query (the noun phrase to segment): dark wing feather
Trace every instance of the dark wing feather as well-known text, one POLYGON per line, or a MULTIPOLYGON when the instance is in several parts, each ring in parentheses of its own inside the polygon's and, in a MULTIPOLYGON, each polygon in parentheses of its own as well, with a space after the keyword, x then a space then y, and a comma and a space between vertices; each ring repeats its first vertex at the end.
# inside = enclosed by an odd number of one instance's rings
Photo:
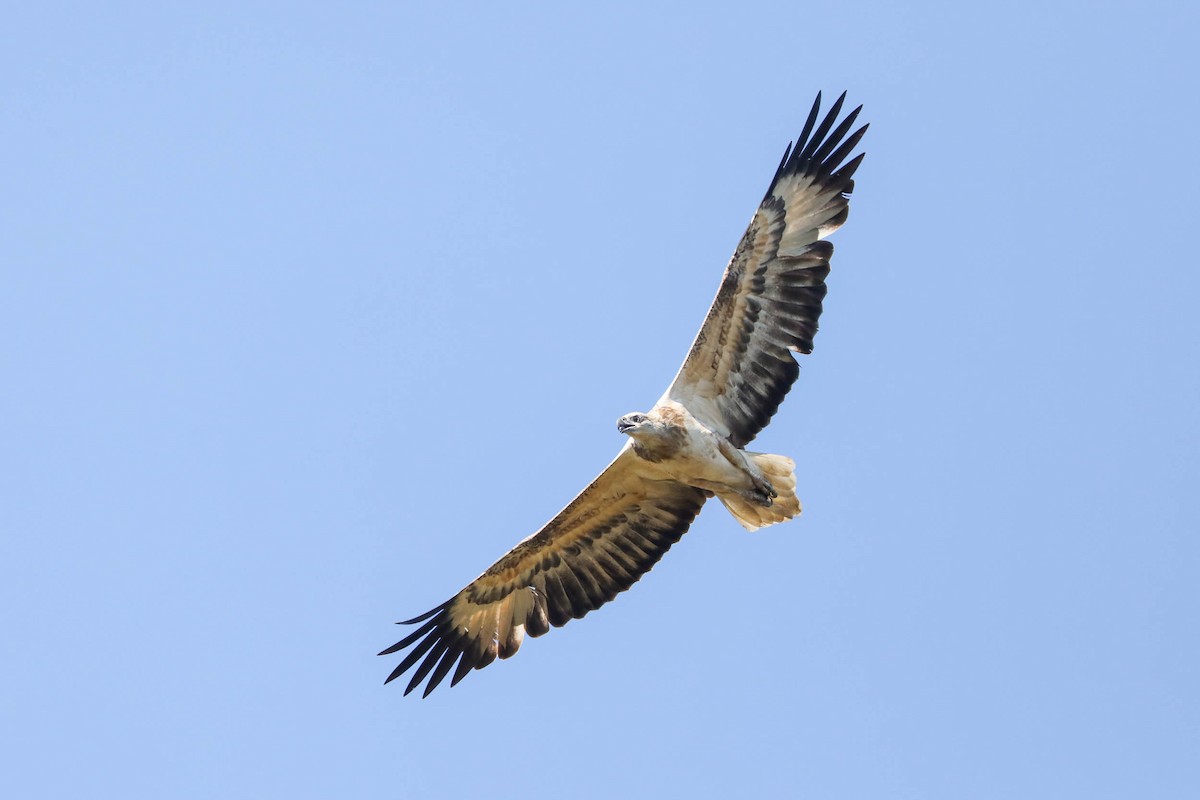
POLYGON ((627 446, 597 479, 541 530, 527 538, 446 603, 402 624, 422 624, 380 656, 412 648, 386 681, 397 678, 419 663, 404 692, 408 694, 428 676, 425 697, 453 670, 451 685, 457 684, 468 672, 517 653, 525 633, 537 637, 601 606, 641 578, 687 530, 707 498, 703 491, 671 481, 649 480, 640 473, 641 462, 627 446))
POLYGON ((844 101, 844 92, 818 124, 821 97, 819 93, 798 141, 786 151, 765 196, 728 265, 715 300, 679 373, 661 400, 678 401, 707 426, 727 436, 736 447, 744 447, 768 424, 800 372, 792 352, 811 353, 824 298, 832 245, 822 240, 846 222, 853 175, 864 156, 845 161, 867 129, 866 124, 849 134, 862 106, 853 110, 834 128, 844 101))

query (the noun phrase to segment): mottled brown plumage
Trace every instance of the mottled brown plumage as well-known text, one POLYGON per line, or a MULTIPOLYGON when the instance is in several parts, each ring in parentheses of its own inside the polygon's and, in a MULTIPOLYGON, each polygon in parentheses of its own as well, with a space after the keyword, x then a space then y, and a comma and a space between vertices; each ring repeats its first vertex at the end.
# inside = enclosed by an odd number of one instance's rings
POLYGON ((818 124, 819 94, 795 147, 788 147, 764 198, 728 264, 715 300, 680 370, 667 391, 649 412, 625 415, 617 428, 631 438, 613 462, 574 500, 539 531, 523 541, 447 602, 406 623, 419 627, 380 655, 411 649, 386 680, 391 681, 416 666, 405 695, 427 678, 426 696, 449 674, 453 686, 469 672, 518 651, 525 634, 537 637, 603 605, 642 577, 684 534, 708 497, 715 495, 749 531, 799 515, 792 459, 742 450, 772 418, 800 371, 792 353, 810 353, 825 292, 832 246, 822 240, 846 221, 853 175, 863 156, 846 160, 866 130, 866 125, 849 134, 860 109, 855 109, 834 127, 843 104, 844 94, 818 124))

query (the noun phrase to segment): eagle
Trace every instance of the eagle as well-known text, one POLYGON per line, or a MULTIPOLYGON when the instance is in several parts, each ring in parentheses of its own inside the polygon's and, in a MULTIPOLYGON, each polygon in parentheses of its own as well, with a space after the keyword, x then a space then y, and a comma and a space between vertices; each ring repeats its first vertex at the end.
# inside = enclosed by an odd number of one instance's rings
POLYGON ((848 158, 868 128, 865 124, 852 132, 861 104, 838 122, 846 96, 844 91, 822 118, 819 92, 797 140, 787 146, 768 188, 724 272, 717 295, 681 367, 668 389, 649 411, 625 414, 617 422, 617 431, 629 437, 611 464, 543 528, 526 538, 446 602, 421 615, 397 624, 419 626, 379 656, 410 649, 385 681, 390 682, 418 665, 403 694, 408 695, 428 677, 423 696, 427 697, 453 669, 452 687, 472 671, 516 654, 526 634, 537 637, 597 609, 640 580, 684 534, 707 500, 715 496, 748 531, 794 518, 802 511, 795 492, 794 462, 786 456, 752 452, 744 449, 772 418, 800 372, 793 353, 811 354, 834 248, 825 238, 846 223, 854 174, 865 154, 848 158))

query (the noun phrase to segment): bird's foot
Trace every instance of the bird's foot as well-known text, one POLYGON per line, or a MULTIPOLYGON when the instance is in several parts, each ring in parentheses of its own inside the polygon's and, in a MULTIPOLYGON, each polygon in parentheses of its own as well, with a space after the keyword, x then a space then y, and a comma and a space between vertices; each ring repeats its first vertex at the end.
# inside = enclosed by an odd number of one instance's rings
POLYGON ((764 478, 760 479, 756 477, 754 481, 753 495, 753 499, 762 506, 769 507, 773 505, 774 499, 778 496, 777 492, 771 483, 764 478))

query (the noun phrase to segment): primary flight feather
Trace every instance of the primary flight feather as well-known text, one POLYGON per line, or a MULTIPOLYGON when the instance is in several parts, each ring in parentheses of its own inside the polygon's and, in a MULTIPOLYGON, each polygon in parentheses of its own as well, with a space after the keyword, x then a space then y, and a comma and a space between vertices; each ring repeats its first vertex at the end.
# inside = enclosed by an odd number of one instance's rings
POLYGON ((616 427, 630 438, 609 466, 546 526, 520 543, 447 602, 403 624, 419 626, 380 656, 412 648, 387 678, 387 683, 417 666, 405 690, 406 695, 427 678, 425 697, 453 671, 452 686, 469 672, 516 653, 526 633, 535 637, 598 608, 637 581, 680 539, 708 498, 715 495, 748 531, 799 515, 792 459, 744 450, 775 413, 800 371, 792 352, 811 353, 833 247, 824 239, 846 222, 853 176, 864 155, 848 158, 868 127, 864 124, 852 133, 861 105, 838 122, 845 96, 843 92, 819 123, 821 98, 819 93, 796 143, 787 148, 768 189, 726 269, 716 297, 677 376, 651 411, 621 416, 616 427))

